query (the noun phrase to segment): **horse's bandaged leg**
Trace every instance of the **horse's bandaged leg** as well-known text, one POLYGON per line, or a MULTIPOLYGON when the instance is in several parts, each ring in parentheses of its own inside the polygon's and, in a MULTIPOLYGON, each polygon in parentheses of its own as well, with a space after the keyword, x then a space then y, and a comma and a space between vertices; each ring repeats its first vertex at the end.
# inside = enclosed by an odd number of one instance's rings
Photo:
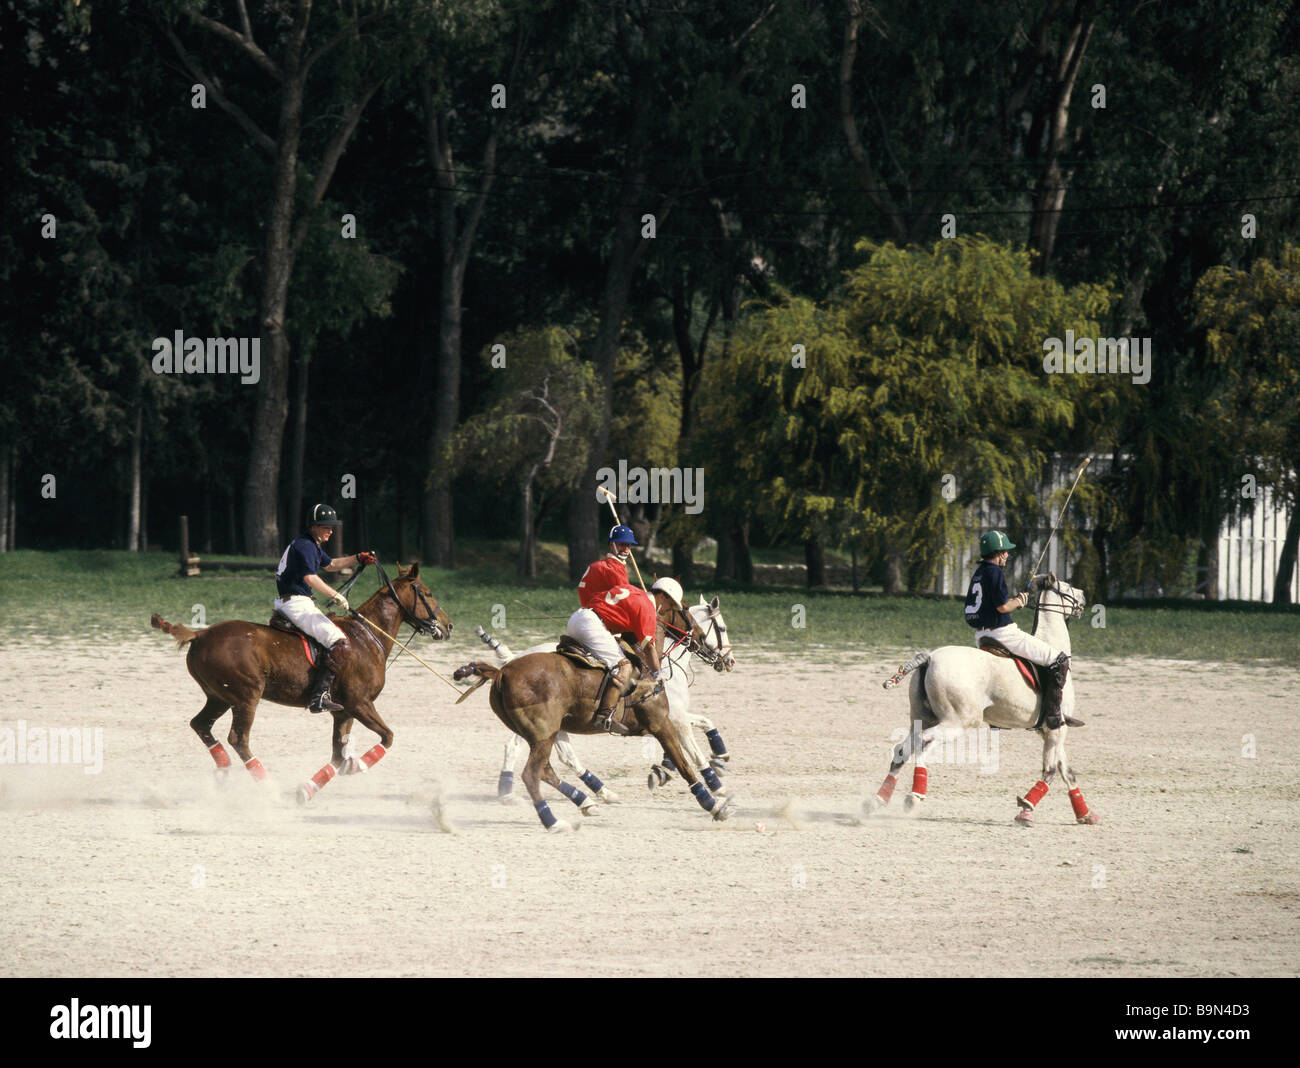
POLYGON ((1069 796, 1076 821, 1080 824, 1095 825, 1100 823, 1100 818, 1090 810, 1079 788, 1075 787, 1069 791, 1069 796))
POLYGON ((712 812, 716 804, 716 800, 711 795, 707 787, 702 783, 693 783, 690 787, 692 793, 700 805, 705 811, 712 812))
POLYGON ((498 800, 506 800, 513 799, 514 771, 506 769, 500 772, 498 783, 498 800))
POLYGON ((875 795, 875 799, 878 803, 875 807, 882 807, 887 806, 890 802, 897 784, 897 777, 892 773, 887 776, 882 785, 875 795))
POLYGON ((334 778, 338 771, 332 763, 324 766, 313 775, 310 780, 301 784, 298 789, 298 799, 301 804, 309 801, 334 778))
POLYGON ((226 750, 220 742, 216 742, 213 746, 209 747, 209 751, 215 761, 217 768, 223 770, 228 769, 232 766, 231 761, 226 750))
POLYGON ((919 799, 925 797, 928 785, 928 770, 923 766, 918 765, 914 770, 914 774, 911 793, 915 797, 919 799))
POLYGON ((595 802, 591 799, 581 790, 564 781, 559 781, 558 790, 576 806, 584 811, 589 807, 595 809, 595 802))
POLYGON ((558 821, 551 811, 548 803, 544 800, 535 801, 535 809, 544 827, 549 831, 558 821))
POLYGON ((722 784, 714 769, 710 766, 706 765, 700 769, 700 775, 709 789, 714 792, 722 792, 722 784))
POLYGON ((712 753, 717 757, 721 759, 725 759, 729 756, 726 746, 717 729, 708 729, 706 732, 706 738, 708 739, 712 753))
POLYGON ((368 751, 361 756, 361 764, 364 769, 368 769, 378 762, 386 753, 386 749, 384 745, 377 743, 368 751))
POLYGON ((1049 788, 1046 782, 1040 780, 1022 797, 1018 797, 1017 801, 1023 808, 1032 809, 1036 806, 1047 793, 1049 788))
POLYGON ((245 763, 245 767, 256 781, 265 781, 268 777, 268 773, 258 758, 254 757, 250 757, 245 763))

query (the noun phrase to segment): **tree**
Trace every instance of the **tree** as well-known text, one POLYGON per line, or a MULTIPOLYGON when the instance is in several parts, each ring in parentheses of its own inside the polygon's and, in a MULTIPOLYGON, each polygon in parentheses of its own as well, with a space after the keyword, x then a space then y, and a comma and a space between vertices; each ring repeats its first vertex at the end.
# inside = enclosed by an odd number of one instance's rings
MULTIPOLYGON (((561 327, 525 330, 504 339, 506 366, 495 371, 496 383, 484 409, 462 423, 439 460, 455 472, 473 471, 487 482, 514 482, 520 495, 520 544, 516 573, 529 579, 536 576, 536 530, 542 516, 583 483, 601 390, 593 367, 578 356, 579 340, 561 327)), ((484 360, 492 367, 494 345, 484 352, 484 360)))
POLYGON ((964 527, 962 507, 986 498, 1016 514, 1038 514, 1035 492, 1043 467, 1093 393, 1106 394, 1120 387, 1110 377, 1044 374, 1044 338, 1062 336, 1067 328, 1091 337, 1110 300, 1104 287, 1082 285, 1069 290, 1032 274, 1029 254, 978 237, 939 242, 928 252, 860 242, 864 262, 848 276, 843 291, 822 304, 794 296, 768 306, 741 327, 730 357, 706 369, 700 444, 730 473, 722 492, 750 498, 769 527, 786 537, 815 543, 808 556, 815 563, 818 544, 871 545, 885 559, 888 593, 925 581, 964 527))
POLYGON ((275 555, 281 544, 278 513, 282 445, 288 413, 289 349, 286 309, 295 260, 364 110, 396 66, 403 34, 418 33, 424 27, 417 7, 398 26, 386 49, 373 24, 398 21, 394 9, 378 3, 370 12, 329 6, 314 21, 312 0, 297 0, 288 11, 267 10, 255 30, 244 0, 235 0, 238 29, 185 2, 159 9, 159 26, 192 79, 239 127, 270 163, 269 214, 263 255, 259 318, 264 342, 261 382, 257 393, 244 498, 245 549, 253 555, 275 555), (209 41, 234 49, 273 86, 266 106, 276 114, 272 136, 226 91, 223 80, 213 78, 182 41, 173 23, 178 16, 209 41), (307 94, 308 80, 316 68, 333 70, 332 92, 307 94), (329 130, 323 143, 304 142, 304 131, 329 130), (311 185, 300 202, 299 180, 304 171, 311 185))
POLYGON ((1272 486, 1275 502, 1287 502, 1290 516, 1275 580, 1273 602, 1288 604, 1300 537, 1300 480, 1296 469, 1300 450, 1300 416, 1295 403, 1300 394, 1300 246, 1289 245, 1275 263, 1262 256, 1246 271, 1217 266, 1206 272, 1196 286, 1197 324, 1206 328, 1206 344, 1218 378, 1195 430, 1198 441, 1216 457, 1221 502, 1214 514, 1228 517, 1244 506, 1241 475, 1253 474, 1259 487, 1272 486))

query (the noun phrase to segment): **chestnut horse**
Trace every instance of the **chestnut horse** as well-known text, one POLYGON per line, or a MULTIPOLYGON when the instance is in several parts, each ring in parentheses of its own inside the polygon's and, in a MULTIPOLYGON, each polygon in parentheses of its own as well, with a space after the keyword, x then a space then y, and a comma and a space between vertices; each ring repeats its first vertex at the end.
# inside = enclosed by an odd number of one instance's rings
MULTIPOLYGON (((538 651, 521 654, 499 668, 478 660, 457 670, 453 677, 460 680, 474 673, 492 683, 489 693, 490 706, 505 726, 529 744, 529 754, 521 775, 543 826, 550 832, 573 830, 572 825, 555 817, 540 792, 542 781, 564 794, 587 816, 596 810, 584 792, 559 779, 551 765, 550 756, 561 731, 571 734, 603 734, 608 732, 594 723, 598 692, 603 676, 602 671, 578 666, 569 657, 555 652, 538 651)), ((670 717, 667 691, 660 687, 631 706, 638 728, 630 732, 634 736, 649 734, 656 738, 686 781, 700 806, 721 822, 731 816, 730 799, 714 798, 693 769, 670 717)), ((704 642, 705 636, 691 617, 676 610, 685 633, 704 642)))
MULTIPOLYGON (((255 780, 264 780, 268 773, 250 748, 251 728, 260 699, 288 706, 307 707, 313 670, 306 657, 299 635, 270 626, 241 621, 226 621, 199 631, 167 622, 154 613, 151 626, 170 634, 181 648, 188 644, 187 668, 208 699, 190 723, 223 773, 232 764, 226 750, 212 734, 213 724, 230 709, 234 716, 228 739, 255 780)), ((300 803, 309 800, 341 770, 348 775, 369 770, 392 745, 393 733, 376 711, 374 701, 384 686, 387 658, 404 623, 436 640, 448 638, 453 626, 430 592, 419 580, 419 563, 390 581, 381 566, 382 587, 351 614, 362 619, 330 617, 343 631, 355 651, 333 682, 332 695, 344 707, 333 713, 333 754, 330 762, 297 789, 300 803), (350 730, 354 719, 377 734, 380 741, 359 759, 349 754, 350 730)))

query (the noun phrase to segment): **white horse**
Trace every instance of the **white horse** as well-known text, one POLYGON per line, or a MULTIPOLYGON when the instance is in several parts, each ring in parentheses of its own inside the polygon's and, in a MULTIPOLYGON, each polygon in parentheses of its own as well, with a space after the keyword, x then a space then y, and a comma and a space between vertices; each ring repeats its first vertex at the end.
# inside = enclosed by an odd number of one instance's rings
MULTIPOLYGON (((675 728, 684 750, 712 793, 726 795, 718 775, 730 757, 712 719, 689 711, 693 670, 688 662, 692 653, 720 672, 733 670, 736 662, 726 637, 727 629, 716 597, 707 603, 702 596, 698 605, 685 607, 693 625, 689 635, 661 619, 658 624, 665 634, 664 664, 670 670, 664 686, 669 706, 669 719, 675 728), (705 731, 713 757, 706 756, 692 732, 695 728, 705 731)), ((580 761, 567 732, 559 731, 554 750, 561 761, 575 772, 596 798, 607 803, 617 803, 619 796, 580 761)), ((498 801, 513 804, 514 768, 522 738, 512 734, 506 743, 498 785, 498 801)), ((669 780, 668 760, 665 755, 651 770, 647 784, 651 789, 669 780)), ((505 662, 517 655, 497 640, 484 635, 483 640, 493 648, 499 659, 505 662)), ((544 643, 527 649, 524 653, 553 651, 554 643, 544 643)))
MULTIPOLYGON (((1076 703, 1072 671, 1067 677, 1061 699, 1062 726, 1053 730, 1042 725, 1041 696, 1027 684, 1013 660, 969 646, 944 646, 927 653, 918 653, 883 685, 890 689, 915 670, 910 683, 910 731, 894 749, 890 770, 878 793, 863 805, 864 815, 872 815, 890 803, 900 769, 914 755, 916 763, 911 791, 903 805, 908 812, 925 799, 928 782, 927 757, 936 745, 950 743, 985 724, 993 728, 1038 730, 1043 736, 1042 778, 1022 797, 1017 798, 1020 810, 1015 820, 1022 826, 1032 825, 1034 810, 1058 772, 1067 786, 1075 817, 1080 824, 1099 824, 1100 818, 1088 808, 1066 759, 1065 742, 1068 725, 1082 725, 1072 714, 1076 703)), ((1048 574, 1035 576, 1030 585, 1037 594, 1033 635, 1069 655, 1071 647, 1067 621, 1081 617, 1086 603, 1084 592, 1048 574)))

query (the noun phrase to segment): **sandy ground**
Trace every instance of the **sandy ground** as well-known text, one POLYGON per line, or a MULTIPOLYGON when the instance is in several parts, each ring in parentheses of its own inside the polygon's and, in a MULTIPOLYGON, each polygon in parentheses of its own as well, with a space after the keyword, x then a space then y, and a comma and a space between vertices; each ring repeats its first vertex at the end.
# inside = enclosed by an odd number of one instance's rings
MULTIPOLYGON (((1089 726, 1070 732, 1070 758, 1102 826, 1076 826, 1063 788, 1052 788, 1031 830, 1013 826, 1014 798, 1037 779, 1042 745, 1028 732, 997 734, 996 768, 933 764, 924 811, 905 817, 899 794, 886 814, 863 824, 859 805, 882 781, 892 732, 907 721, 907 696, 879 685, 902 659, 901 650, 852 650, 841 668, 741 648, 733 675, 699 674, 695 707, 715 717, 731 750, 737 814, 726 824, 710 821, 680 783, 651 796, 642 740, 579 739, 580 751, 623 799, 584 821, 563 797, 550 798, 556 815, 581 822, 580 834, 545 835, 527 801, 503 807, 494 796, 504 736, 481 691, 463 704, 408 658, 398 662, 378 705, 397 735, 392 752, 369 774, 336 779, 310 806, 297 806, 293 788, 328 759, 328 718, 263 704, 252 739, 273 780, 259 788, 241 769, 218 790, 209 757, 186 724, 202 702, 171 643, 150 634, 129 645, 0 644, 0 728, 103 727, 103 771, 0 763, 0 974, 48 976, 515 975, 1160 976, 1295 975, 1300 968, 1300 843, 1293 823, 1300 786, 1295 728, 1300 672, 1251 666, 1132 660, 1075 664, 1080 710, 1089 726)), ((447 669, 470 657, 460 641, 425 654, 447 669)))

